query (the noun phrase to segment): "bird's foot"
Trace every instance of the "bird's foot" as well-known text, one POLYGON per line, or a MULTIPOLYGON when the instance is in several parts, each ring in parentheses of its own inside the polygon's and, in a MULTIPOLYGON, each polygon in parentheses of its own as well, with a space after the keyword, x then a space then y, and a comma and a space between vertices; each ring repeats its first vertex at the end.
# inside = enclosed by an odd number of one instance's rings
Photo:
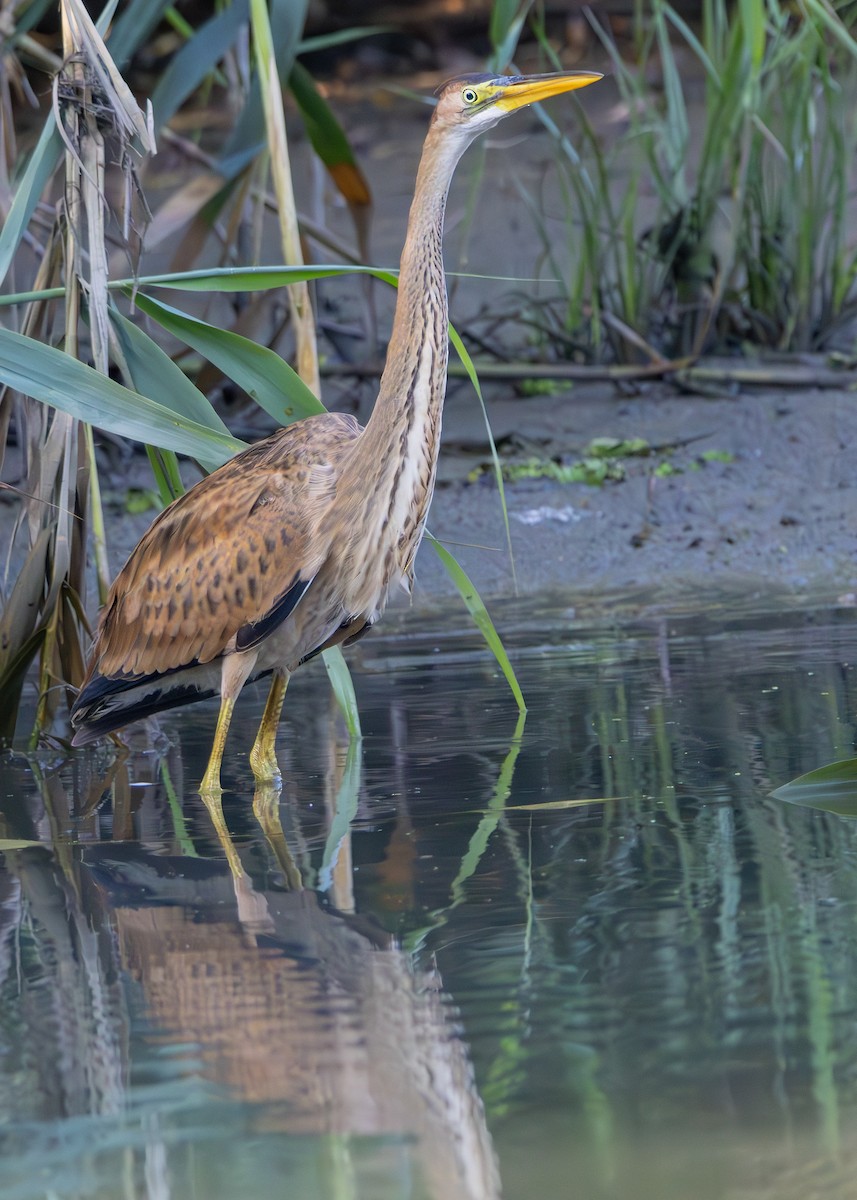
POLYGON ((282 774, 272 747, 260 747, 257 742, 253 747, 250 753, 250 763, 256 783, 260 786, 271 786, 278 789, 282 786, 282 774))
POLYGON ((222 795, 223 789, 221 783, 219 766, 213 771, 209 765, 199 786, 199 794, 204 798, 211 797, 218 800, 222 795))

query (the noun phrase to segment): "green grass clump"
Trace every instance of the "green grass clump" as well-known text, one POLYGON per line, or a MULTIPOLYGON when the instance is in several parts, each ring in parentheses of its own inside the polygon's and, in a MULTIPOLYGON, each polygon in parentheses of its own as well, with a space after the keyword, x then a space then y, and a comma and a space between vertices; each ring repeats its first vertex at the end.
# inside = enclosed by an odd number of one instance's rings
POLYGON ((823 348, 855 313, 857 254, 849 229, 850 177, 857 140, 853 100, 857 86, 857 44, 826 0, 802 0, 790 7, 768 0, 704 0, 699 28, 691 28, 665 0, 637 4, 633 61, 625 61, 600 25, 594 25, 610 57, 627 122, 624 134, 605 149, 579 108, 583 137, 580 153, 544 118, 554 134, 565 177, 569 270, 562 268, 560 247, 545 245, 558 274, 566 280, 566 326, 593 358, 639 359, 642 345, 654 354, 678 357, 749 343, 793 352, 823 348), (704 103, 691 109, 691 88, 702 79, 704 103), (662 86, 652 86, 651 77, 658 67, 662 86))

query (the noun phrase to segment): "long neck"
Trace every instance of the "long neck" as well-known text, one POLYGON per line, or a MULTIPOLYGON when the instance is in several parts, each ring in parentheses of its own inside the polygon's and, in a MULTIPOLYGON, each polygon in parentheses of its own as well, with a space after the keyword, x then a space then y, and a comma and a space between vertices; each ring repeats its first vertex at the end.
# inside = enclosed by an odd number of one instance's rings
POLYGON ((377 425, 383 426, 403 420, 412 402, 442 405, 445 387, 448 334, 448 311, 442 252, 444 216, 450 181, 462 149, 432 127, 421 157, 400 266, 398 295, 387 359, 376 404, 367 428, 367 434, 377 425), (427 355, 435 356, 434 370, 426 369, 427 355), (430 395, 412 397, 411 393, 421 388, 430 395))
POLYGON ((397 301, 387 360, 373 412, 343 477, 374 492, 378 513, 385 507, 387 516, 395 522, 396 512, 415 509, 418 522, 423 520, 433 485, 446 383, 448 348, 448 311, 442 251, 444 209, 451 178, 465 145, 463 140, 432 125, 421 158, 401 261, 397 301))

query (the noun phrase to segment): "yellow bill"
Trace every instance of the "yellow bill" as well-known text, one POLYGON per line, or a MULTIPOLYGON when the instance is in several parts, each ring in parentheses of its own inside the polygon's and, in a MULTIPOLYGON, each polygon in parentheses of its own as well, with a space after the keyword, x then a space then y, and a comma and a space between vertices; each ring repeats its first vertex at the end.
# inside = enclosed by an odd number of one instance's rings
POLYGON ((585 87, 602 79, 603 75, 597 72, 578 71, 526 76, 510 77, 498 84, 498 91, 493 101, 496 106, 508 112, 533 103, 541 101, 556 95, 585 87))

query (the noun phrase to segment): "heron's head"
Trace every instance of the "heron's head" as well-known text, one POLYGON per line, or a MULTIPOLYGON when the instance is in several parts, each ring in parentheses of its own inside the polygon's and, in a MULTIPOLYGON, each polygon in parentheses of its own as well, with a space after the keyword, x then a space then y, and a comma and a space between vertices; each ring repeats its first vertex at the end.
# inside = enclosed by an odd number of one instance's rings
POLYGON ((579 71, 525 76, 494 76, 482 74, 467 75, 450 80, 439 91, 433 122, 438 126, 463 133, 467 139, 495 125, 504 117, 518 109, 558 94, 582 88, 601 79, 602 75, 596 72, 579 71))

